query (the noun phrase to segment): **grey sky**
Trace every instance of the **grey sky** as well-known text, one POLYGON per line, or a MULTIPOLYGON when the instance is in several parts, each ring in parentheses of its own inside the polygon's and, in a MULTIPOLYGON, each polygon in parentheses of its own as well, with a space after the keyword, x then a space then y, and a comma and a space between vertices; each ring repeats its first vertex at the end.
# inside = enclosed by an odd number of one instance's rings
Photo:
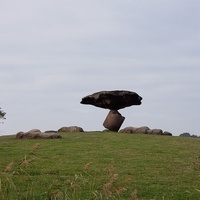
POLYGON ((100 0, 72 0, 42 0, 1 0, 0 8, 0 106, 7 113, 5 123, 0 125, 0 134, 13 134, 19 131, 26 131, 33 128, 38 128, 43 131, 73 125, 81 126, 85 130, 103 130, 104 128, 102 124, 109 110, 79 104, 82 97, 101 90, 107 90, 122 89, 134 91, 143 97, 142 105, 126 108, 120 111, 126 119, 122 127, 131 126, 148 126, 152 128, 159 128, 172 132, 174 136, 184 132, 200 135, 199 121, 200 117, 200 109, 199 105, 200 99, 200 23, 199 0, 100 0))

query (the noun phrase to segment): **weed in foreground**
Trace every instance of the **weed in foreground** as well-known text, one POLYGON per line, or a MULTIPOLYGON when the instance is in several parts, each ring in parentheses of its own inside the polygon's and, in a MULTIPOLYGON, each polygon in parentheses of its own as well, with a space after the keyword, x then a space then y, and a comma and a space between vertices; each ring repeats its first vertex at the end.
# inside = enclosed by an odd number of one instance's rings
POLYGON ((9 163, 6 167, 5 166, 4 172, 10 172, 14 164, 14 162, 9 163))

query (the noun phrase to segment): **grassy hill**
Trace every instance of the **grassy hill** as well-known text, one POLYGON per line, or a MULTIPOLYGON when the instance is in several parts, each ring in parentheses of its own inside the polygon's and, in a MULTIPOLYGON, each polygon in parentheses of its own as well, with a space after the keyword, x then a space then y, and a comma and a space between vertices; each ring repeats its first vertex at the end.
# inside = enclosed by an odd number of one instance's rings
POLYGON ((200 138, 189 138, 136 134, 129 134, 106 132, 88 132, 86 133, 62 133, 63 139, 18 140, 13 136, 4 136, 0 137, 0 199, 4 200, 23 199, 35 199, 36 200, 55 199, 59 200, 64 199, 83 200, 108 199, 157 200, 171 200, 200 199, 200 138))

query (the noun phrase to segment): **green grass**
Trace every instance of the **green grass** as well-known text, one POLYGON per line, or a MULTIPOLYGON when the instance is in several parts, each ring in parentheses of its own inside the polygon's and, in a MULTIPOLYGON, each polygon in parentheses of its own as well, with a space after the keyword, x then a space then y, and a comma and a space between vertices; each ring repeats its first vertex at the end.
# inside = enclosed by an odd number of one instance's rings
POLYGON ((152 199, 159 200, 185 200, 200 199, 200 138, 189 138, 162 136, 138 134, 129 134, 106 132, 89 132, 87 133, 62 133, 63 138, 54 140, 49 139, 25 140, 18 140, 13 136, 8 136, 0 137, 0 199, 4 200, 45 199, 71 199, 75 200, 116 199, 148 200, 152 199))

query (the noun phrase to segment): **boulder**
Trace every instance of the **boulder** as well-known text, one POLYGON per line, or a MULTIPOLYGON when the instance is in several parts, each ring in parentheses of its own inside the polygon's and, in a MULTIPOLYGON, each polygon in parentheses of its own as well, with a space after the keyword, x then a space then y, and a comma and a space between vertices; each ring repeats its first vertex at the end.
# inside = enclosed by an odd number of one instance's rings
POLYGON ((25 133, 21 131, 16 134, 16 139, 18 139, 23 138, 23 137, 25 133))
POLYGON ((163 135, 169 136, 173 136, 171 135, 173 134, 167 131, 165 131, 164 130, 163 135))
POLYGON ((119 132, 122 133, 133 133, 133 129, 134 129, 136 128, 129 126, 131 127, 127 127, 125 128, 120 130, 119 132))
POLYGON ((164 132, 160 129, 151 129, 147 131, 147 134, 162 135, 163 133, 164 132))
POLYGON ((23 132, 18 132, 16 135, 16 139, 40 139, 38 138, 47 139, 53 139, 62 138, 59 134, 55 133, 50 133, 34 132, 35 131, 31 132, 33 131, 29 132, 31 131, 25 133, 23 132))
POLYGON ((110 111, 107 116, 103 124, 105 128, 109 129, 107 130, 118 132, 118 131, 120 128, 125 118, 125 117, 122 116, 118 111, 114 110, 110 110, 110 111))
POLYGON ((119 131, 122 133, 128 133, 143 134, 147 134, 150 129, 148 128, 150 127, 144 126, 140 127, 127 127, 119 131))
POLYGON ((129 91, 123 90, 115 90, 113 91, 100 91, 82 98, 81 104, 88 104, 93 105, 97 107, 113 110, 117 110, 134 105, 140 105, 141 103, 142 97, 140 97, 137 93, 129 91))
POLYGON ((191 137, 190 133, 185 132, 185 133, 180 134, 179 136, 182 137, 191 137))
POLYGON ((84 132, 84 131, 81 127, 75 126, 70 126, 68 127, 63 127, 59 129, 58 128, 58 132, 84 132))

